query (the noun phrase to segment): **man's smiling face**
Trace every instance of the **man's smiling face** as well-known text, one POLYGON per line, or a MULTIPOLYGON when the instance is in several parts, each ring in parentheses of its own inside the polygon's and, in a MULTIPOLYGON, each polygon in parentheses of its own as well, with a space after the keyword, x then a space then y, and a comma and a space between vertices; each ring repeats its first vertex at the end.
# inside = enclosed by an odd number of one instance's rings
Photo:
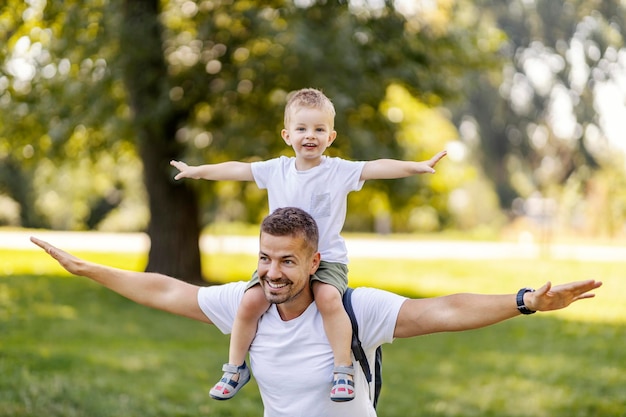
POLYGON ((312 251, 302 236, 276 236, 266 233, 261 233, 260 240, 260 247, 258 263, 258 274, 260 278, 260 284, 264 291, 266 299, 273 304, 281 304, 290 302, 297 299, 307 305, 312 301, 312 295, 310 287, 310 275, 316 271, 319 264, 319 253, 312 251))

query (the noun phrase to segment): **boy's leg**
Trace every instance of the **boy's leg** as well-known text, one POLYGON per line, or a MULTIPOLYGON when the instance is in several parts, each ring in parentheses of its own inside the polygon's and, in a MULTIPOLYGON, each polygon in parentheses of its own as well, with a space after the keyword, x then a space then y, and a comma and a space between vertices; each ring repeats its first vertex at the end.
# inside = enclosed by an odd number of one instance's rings
POLYGON ((256 333, 258 321, 263 314, 269 308, 269 304, 260 285, 255 285, 245 292, 235 318, 230 338, 229 355, 229 363, 237 365, 241 365, 244 361, 247 353, 256 333))
POLYGON ((334 401, 348 401, 354 398, 353 378, 351 372, 344 372, 348 368, 353 368, 351 353, 352 328, 350 320, 344 308, 340 292, 334 286, 317 281, 313 281, 313 290, 317 307, 322 316, 325 332, 330 344, 334 355, 335 377, 335 384, 331 393, 331 399, 334 401))
POLYGON ((245 292, 238 310, 234 321, 230 339, 229 352, 229 362, 223 366, 224 374, 220 381, 214 386, 210 392, 210 396, 215 399, 224 400, 232 398, 249 380, 250 374, 245 364, 245 357, 254 338, 256 333, 258 321, 261 316, 268 308, 269 304, 265 298, 263 291, 259 285, 255 285, 245 292))

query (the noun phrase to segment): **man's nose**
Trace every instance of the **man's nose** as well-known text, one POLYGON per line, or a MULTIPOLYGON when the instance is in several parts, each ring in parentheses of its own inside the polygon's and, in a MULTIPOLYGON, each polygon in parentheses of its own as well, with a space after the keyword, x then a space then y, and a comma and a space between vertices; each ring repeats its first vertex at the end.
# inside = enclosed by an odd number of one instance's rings
POLYGON ((270 278, 279 278, 281 277, 280 266, 279 262, 271 262, 267 273, 267 277, 270 278))

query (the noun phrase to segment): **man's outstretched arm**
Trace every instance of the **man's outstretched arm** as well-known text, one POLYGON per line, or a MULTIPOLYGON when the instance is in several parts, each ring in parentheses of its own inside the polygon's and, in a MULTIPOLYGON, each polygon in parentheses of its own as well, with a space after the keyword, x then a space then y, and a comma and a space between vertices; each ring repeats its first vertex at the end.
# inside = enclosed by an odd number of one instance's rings
MULTIPOLYGON (((402 338, 440 332, 469 330, 488 326, 519 315, 516 299, 516 294, 502 295, 456 294, 428 299, 410 299, 405 301, 399 312, 395 330, 394 337, 402 338)), ((525 293, 523 297, 525 306, 531 311, 550 311, 564 308, 576 301, 596 296, 592 292, 603 284, 595 279, 564 284, 552 287, 550 281, 536 291, 525 293)))
POLYGON ((146 306, 204 322, 211 323, 198 305, 197 294, 199 287, 165 275, 154 273, 129 271, 105 266, 80 259, 35 237, 30 237, 32 242, 43 249, 65 269, 72 274, 86 277, 133 301, 146 306))

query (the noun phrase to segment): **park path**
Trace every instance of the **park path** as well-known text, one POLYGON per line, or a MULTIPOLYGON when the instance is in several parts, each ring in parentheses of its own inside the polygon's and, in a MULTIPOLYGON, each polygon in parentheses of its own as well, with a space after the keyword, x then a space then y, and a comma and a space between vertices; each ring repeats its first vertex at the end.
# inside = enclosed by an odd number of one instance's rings
MULTIPOLYGON (((422 259, 536 259, 542 257, 549 257, 553 259, 567 259, 583 261, 626 261, 626 246, 610 245, 592 245, 562 244, 540 245, 530 242, 493 242, 410 240, 382 236, 375 238, 346 238, 350 258, 366 257, 371 258, 422 259)), ((33 235, 68 251, 78 250, 100 252, 112 251, 135 252, 144 252, 148 250, 150 242, 146 234, 140 233, 67 232, 30 230, 32 231, 0 231, 0 249, 38 250, 36 246, 29 241, 29 237, 33 235)), ((230 253, 255 254, 258 250, 258 238, 243 236, 202 236, 200 243, 201 251, 208 253, 230 253)))

